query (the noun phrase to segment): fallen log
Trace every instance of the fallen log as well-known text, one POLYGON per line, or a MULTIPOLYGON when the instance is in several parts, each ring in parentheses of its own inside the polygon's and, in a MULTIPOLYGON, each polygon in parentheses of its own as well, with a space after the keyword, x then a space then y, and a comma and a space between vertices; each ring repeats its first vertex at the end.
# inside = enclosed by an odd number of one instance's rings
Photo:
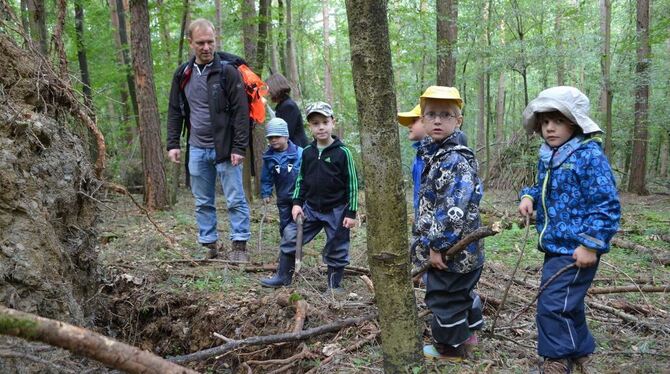
MULTIPOLYGON (((488 226, 481 227, 466 236, 459 241, 446 251, 444 255, 445 258, 452 258, 466 248, 471 243, 489 236, 496 235, 502 231, 502 226, 501 222, 496 222, 488 226)), ((416 277, 426 271, 432 266, 428 260, 419 267, 412 270, 411 274, 412 278, 416 277)))
POLYGON ((609 313, 614 315, 618 317, 627 322, 638 325, 643 326, 650 330, 655 331, 661 332, 666 334, 670 334, 670 328, 666 326, 658 326, 654 324, 641 320, 634 316, 606 305, 591 301, 587 301, 586 305, 593 309, 595 309, 609 313))
POLYGON ((168 361, 152 353, 114 340, 86 329, 62 322, 41 317, 9 308, 0 305, 0 334, 14 336, 33 341, 40 341, 98 361, 112 368, 132 373, 172 373, 197 373, 197 372, 168 361))
POLYGON ((264 336, 257 336, 251 337, 241 340, 230 340, 225 344, 185 355, 169 357, 168 360, 177 363, 184 363, 203 360, 215 356, 219 356, 232 350, 247 346, 303 340, 326 333, 338 331, 344 328, 377 318, 377 313, 355 318, 350 318, 314 328, 297 333, 286 333, 264 336))
POLYGON ((611 244, 620 248, 628 249, 633 250, 637 252, 651 256, 654 261, 660 264, 665 266, 670 264, 670 256, 666 253, 668 252, 652 249, 644 246, 624 239, 619 238, 615 236, 611 241, 611 244))
POLYGON ((627 286, 601 287, 589 289, 588 294, 594 295, 595 294, 627 293, 628 292, 670 292, 670 285, 658 286, 651 286, 647 285, 643 286, 633 285, 627 286))

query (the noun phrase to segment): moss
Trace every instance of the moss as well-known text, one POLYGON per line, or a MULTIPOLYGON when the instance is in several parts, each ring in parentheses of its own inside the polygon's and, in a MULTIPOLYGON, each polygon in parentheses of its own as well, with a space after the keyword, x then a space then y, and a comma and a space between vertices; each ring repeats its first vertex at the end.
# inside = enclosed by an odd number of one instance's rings
POLYGON ((13 316, 9 315, 0 315, 0 334, 14 335, 26 338, 31 338, 37 335, 37 322, 18 317, 13 316))
POLYGON ((289 296, 289 301, 290 303, 294 303, 295 302, 303 299, 303 298, 300 294, 296 293, 292 293, 290 297, 289 296))

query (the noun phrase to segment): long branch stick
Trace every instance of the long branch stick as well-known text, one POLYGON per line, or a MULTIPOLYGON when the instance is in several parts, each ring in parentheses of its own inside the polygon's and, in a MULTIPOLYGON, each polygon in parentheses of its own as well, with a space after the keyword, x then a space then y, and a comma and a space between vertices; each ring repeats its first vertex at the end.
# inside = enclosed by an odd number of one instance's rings
POLYGON ((670 285, 657 286, 645 285, 647 286, 627 285, 629 286, 607 287, 592 288, 587 293, 592 295, 597 294, 625 293, 629 292, 662 292, 660 293, 670 292, 670 285))
POLYGON ((303 340, 329 332, 339 331, 343 328, 359 324, 359 323, 375 319, 377 318, 377 313, 355 318, 350 318, 314 328, 305 330, 299 333, 286 333, 264 336, 257 336, 251 337, 241 340, 233 340, 225 344, 185 355, 170 357, 167 359, 176 363, 184 363, 204 360, 208 358, 221 355, 235 349, 247 346, 265 344, 303 340))
MULTIPOLYGON (((488 226, 480 227, 460 240, 450 248, 443 256, 447 258, 452 258, 466 248, 471 243, 489 236, 496 235, 502 231, 502 226, 501 222, 496 222, 488 226)), ((412 270, 411 274, 412 278, 416 277, 426 271, 432 266, 428 260, 419 267, 412 270)))
POLYGON ((85 356, 100 362, 110 367, 132 373, 172 373, 198 373, 192 370, 180 366, 146 351, 117 341, 89 330, 58 321, 45 318, 8 308, 0 305, 0 334, 15 336, 34 341, 40 341, 58 347, 66 349, 74 353, 85 356))

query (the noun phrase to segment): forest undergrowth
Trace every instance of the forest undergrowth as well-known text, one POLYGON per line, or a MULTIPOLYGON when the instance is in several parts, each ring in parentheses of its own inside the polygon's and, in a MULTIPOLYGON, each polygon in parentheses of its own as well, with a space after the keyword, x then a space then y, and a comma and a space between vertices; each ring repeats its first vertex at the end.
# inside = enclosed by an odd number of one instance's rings
MULTIPOLYGON (((261 288, 258 281, 272 274, 277 252, 278 236, 276 208, 270 204, 264 217, 258 202, 252 203, 251 265, 230 264, 224 260, 202 260, 205 251, 196 243, 192 199, 184 190, 173 211, 154 214, 153 219, 177 244, 170 245, 145 217, 122 197, 110 196, 101 229, 100 261, 106 275, 106 284, 102 292, 108 299, 107 313, 99 315, 98 327, 122 340, 166 357, 179 356, 226 343, 225 339, 241 339, 289 332, 295 328, 297 299, 307 304, 304 331, 353 317, 375 314, 374 294, 360 276, 366 275, 365 223, 352 231, 351 266, 345 276, 346 296, 337 298, 325 293, 326 279, 320 256, 323 234, 304 248, 305 257, 303 269, 290 287, 278 290, 261 288), (259 240, 261 221, 263 237, 259 240)), ((623 194, 622 200, 624 212, 621 229, 616 238, 639 245, 650 252, 615 247, 602 260, 593 288, 598 293, 587 297, 588 321, 598 343, 597 372, 662 372, 670 366, 670 322, 668 293, 657 290, 670 284, 667 257, 670 252, 667 229, 670 218, 670 198, 663 194, 641 197, 623 194)), ((436 372, 528 372, 537 362, 535 347, 534 305, 515 320, 511 321, 537 294, 542 255, 535 248, 537 237, 532 226, 523 258, 503 308, 496 320, 495 333, 490 332, 492 321, 523 245, 524 231, 515 215, 514 193, 492 192, 482 205, 485 223, 502 219, 508 223, 502 233, 486 240, 487 260, 478 290, 485 301, 486 326, 480 336, 480 344, 472 359, 460 364, 419 362, 414 370, 426 369, 436 372)), ((186 364, 204 372, 382 372, 382 357, 378 323, 374 319, 302 341, 246 346, 203 361, 186 364)), ((417 285, 416 296, 425 341, 429 340, 429 314, 423 302, 425 286, 417 285)), ((221 238, 227 238, 225 207, 219 204, 221 238)))

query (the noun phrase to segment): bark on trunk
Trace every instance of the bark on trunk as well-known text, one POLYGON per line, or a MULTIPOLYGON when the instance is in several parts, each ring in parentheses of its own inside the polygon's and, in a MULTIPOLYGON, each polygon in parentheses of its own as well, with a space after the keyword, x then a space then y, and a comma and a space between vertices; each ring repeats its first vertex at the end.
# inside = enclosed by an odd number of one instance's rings
POLYGON ((267 56, 268 33, 270 18, 270 0, 259 0, 259 12, 257 50, 256 62, 254 67, 257 74, 262 77, 263 75, 263 70, 266 62, 267 56))
POLYGON ((478 159, 480 160, 484 159, 482 153, 485 149, 486 145, 486 117, 485 96, 486 92, 485 88, 485 74, 482 70, 479 75, 478 82, 478 112, 477 121, 476 144, 475 148, 478 159))
POLYGON ((498 84, 498 91, 496 105, 496 143, 498 143, 498 149, 502 149, 502 144, 504 141, 504 125, 505 103, 505 97, 506 93, 505 88, 505 73, 501 72, 499 77, 498 84))
MULTIPOLYGON (((286 39, 286 34, 287 28, 285 21, 285 11, 284 4, 283 0, 278 0, 278 16, 277 39, 276 43, 278 49, 280 68, 281 66, 281 72, 284 76, 289 77, 288 71, 287 64, 288 66, 287 59, 286 46, 288 42, 286 39)), ((293 91, 294 99, 297 92, 293 91)))
POLYGON ((562 31, 561 24, 562 16, 559 10, 555 16, 555 20, 554 24, 556 43, 556 71, 557 85, 562 87, 565 83, 565 66, 563 57, 565 52, 564 51, 562 37, 562 31))
POLYGON ((46 24, 46 13, 45 2, 42 0, 27 0, 27 7, 29 15, 30 27, 30 34, 33 41, 40 51, 44 56, 48 56, 48 40, 46 24))
POLYGON ((178 65, 181 65, 184 60, 183 56, 184 44, 186 33, 188 27, 189 11, 189 0, 183 0, 183 11, 181 23, 180 32, 178 51, 178 65))
POLYGON ((118 30, 121 47, 121 55, 123 67, 126 71, 126 78, 128 87, 128 91, 135 115, 135 120, 136 126, 139 130, 140 125, 137 98, 130 58, 128 43, 128 35, 126 25, 126 18, 124 9, 123 0, 117 0, 116 7, 118 23, 118 30))
POLYGON ((255 20, 256 17, 255 0, 242 0, 241 4, 242 20, 243 30, 242 37, 245 59, 250 64, 255 64, 257 51, 256 49, 257 31, 255 20))
POLYGON ((157 8, 158 21, 159 25, 160 33, 162 48, 164 50, 167 61, 172 61, 171 48, 171 40, 170 33, 168 27, 169 26, 165 16, 168 11, 164 6, 164 0, 156 0, 157 8))
POLYGON ((75 26, 76 36, 77 54, 82 83, 82 90, 84 97, 84 102, 91 112, 95 111, 92 104, 92 93, 90 85, 90 77, 84 40, 84 10, 80 0, 75 0, 74 4, 75 16, 75 26))
POLYGON ((648 128, 649 75, 650 67, 649 20, 649 0, 637 0, 637 44, 636 84, 635 105, 634 111, 635 115, 635 121, 632 146, 631 167, 631 172, 629 180, 628 191, 640 195, 648 195, 646 183, 648 128))
POLYGON ((160 119, 158 109, 153 76, 151 44, 147 0, 130 0, 131 22, 131 38, 133 57, 133 65, 136 89, 139 93, 138 114, 140 121, 140 137, 144 176, 144 204, 148 210, 163 209, 169 207, 169 198, 163 160, 163 149, 161 141, 160 119))
POLYGON ((437 30, 437 84, 445 86, 455 86, 456 59, 454 55, 454 51, 456 47, 457 39, 458 0, 436 0, 436 12, 437 20, 436 24, 437 30))
MULTIPOLYGON (((134 131, 136 127, 129 127, 130 115, 130 107, 127 83, 125 82, 118 86, 120 98, 122 127, 124 130, 124 139, 127 145, 133 142, 134 136, 134 131)), ((116 9, 116 0, 108 0, 110 12, 110 18, 112 26, 115 30, 119 29, 118 15, 116 9)), ((117 63, 121 66, 123 66, 122 48, 118 31, 113 33, 116 50, 117 63)))
POLYGON ((421 345, 413 286, 410 279, 410 264, 407 260, 407 238, 406 205, 401 181, 396 175, 402 168, 399 149, 399 138, 397 128, 394 86, 387 18, 386 0, 346 0, 351 51, 352 71, 356 96, 364 173, 366 182, 366 199, 368 230, 368 258, 376 290, 377 304, 379 308, 385 371, 394 373, 407 371, 419 361, 421 345), (378 168, 383 163, 386 167, 378 168))
POLYGON ((215 10, 216 14, 214 23, 215 29, 215 50, 217 51, 221 50, 221 35, 222 31, 221 22, 221 0, 215 0, 215 10))
POLYGON ((610 79, 610 68, 611 64, 610 45, 611 33, 610 29, 611 21, 611 0, 600 0, 600 28, 602 40, 601 49, 601 61, 600 59, 602 78, 602 84, 600 98, 600 107, 605 129, 605 139, 604 150, 608 157, 612 158, 612 100, 613 96, 610 79))
POLYGON ((38 341, 69 350, 74 353, 88 357, 100 362, 112 368, 131 373, 196 373, 196 372, 163 359, 151 353, 82 328, 58 321, 45 318, 4 307, 0 304, 0 334, 15 336, 34 341, 38 341))

